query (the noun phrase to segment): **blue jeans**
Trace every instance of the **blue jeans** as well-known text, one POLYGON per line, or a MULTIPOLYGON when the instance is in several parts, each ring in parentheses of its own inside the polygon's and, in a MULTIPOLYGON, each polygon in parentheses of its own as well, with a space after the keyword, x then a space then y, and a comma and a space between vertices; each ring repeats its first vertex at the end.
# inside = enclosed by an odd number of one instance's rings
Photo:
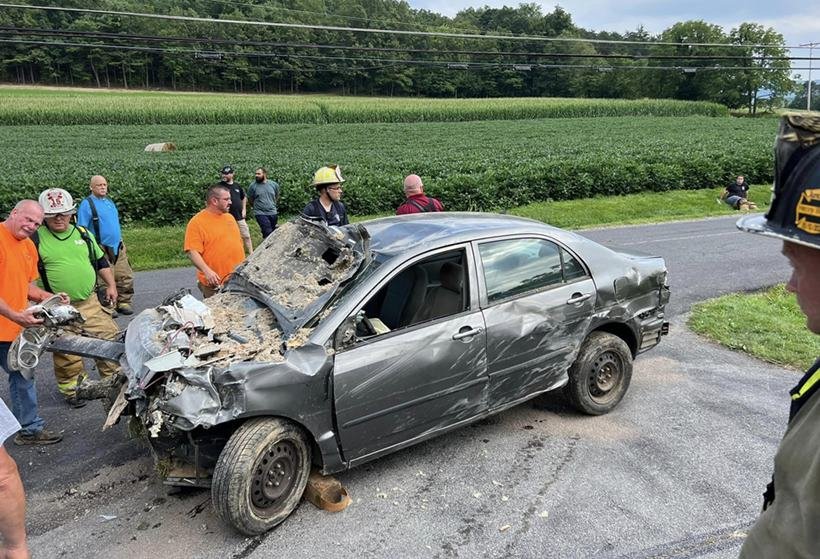
POLYGON ((260 227, 262 234, 263 238, 265 238, 271 234, 275 230, 277 225, 278 215, 276 214, 270 215, 266 215, 256 214, 255 217, 260 227))
POLYGON ((34 379, 26 380, 18 370, 8 370, 7 359, 11 342, 0 342, 0 366, 8 373, 9 377, 11 408, 13 414, 21 426, 21 433, 27 435, 35 434, 43 430, 45 421, 39 416, 36 387, 34 379))
POLYGON ((738 205, 739 203, 743 198, 739 196, 731 195, 725 199, 725 203, 736 209, 738 209, 738 205))

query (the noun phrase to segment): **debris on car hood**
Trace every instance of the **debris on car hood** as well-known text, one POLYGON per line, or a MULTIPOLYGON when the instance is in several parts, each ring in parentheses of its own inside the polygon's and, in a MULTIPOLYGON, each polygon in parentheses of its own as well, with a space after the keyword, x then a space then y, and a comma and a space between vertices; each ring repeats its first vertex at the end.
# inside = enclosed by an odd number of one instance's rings
POLYGON ((268 237, 237 269, 225 287, 226 291, 244 291, 259 299, 271 309, 285 338, 289 338, 320 312, 335 293, 340 285, 353 276, 369 256, 369 234, 362 225, 353 225, 342 228, 329 227, 321 223, 301 218, 285 224, 268 237))

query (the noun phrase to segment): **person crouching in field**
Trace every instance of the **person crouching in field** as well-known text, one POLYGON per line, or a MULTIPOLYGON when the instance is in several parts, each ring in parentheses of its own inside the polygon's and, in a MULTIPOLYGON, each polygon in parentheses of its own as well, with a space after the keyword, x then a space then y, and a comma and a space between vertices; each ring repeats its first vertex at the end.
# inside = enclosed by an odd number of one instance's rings
POLYGON ((748 211, 758 209, 755 203, 748 201, 748 196, 749 186, 743 175, 739 175, 734 182, 728 185, 719 199, 736 210, 748 211))

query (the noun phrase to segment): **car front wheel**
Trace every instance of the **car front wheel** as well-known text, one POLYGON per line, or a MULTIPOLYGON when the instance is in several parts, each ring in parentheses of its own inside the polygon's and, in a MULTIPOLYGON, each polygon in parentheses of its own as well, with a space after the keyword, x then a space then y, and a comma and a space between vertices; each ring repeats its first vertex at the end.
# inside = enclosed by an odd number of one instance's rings
POLYGON ((565 389, 566 394, 573 405, 581 412, 592 415, 599 415, 607 413, 616 407, 625 395, 631 380, 633 359, 630 349, 622 339, 610 333, 597 331, 591 333, 582 344, 577 358, 569 370, 569 381, 565 389))
POLYGON ((247 421, 235 431, 222 451, 215 467, 212 485, 212 500, 218 516, 246 535, 258 535, 271 529, 283 521, 298 505, 306 486, 311 466, 311 449, 302 430, 291 422, 277 418, 261 418, 247 421))

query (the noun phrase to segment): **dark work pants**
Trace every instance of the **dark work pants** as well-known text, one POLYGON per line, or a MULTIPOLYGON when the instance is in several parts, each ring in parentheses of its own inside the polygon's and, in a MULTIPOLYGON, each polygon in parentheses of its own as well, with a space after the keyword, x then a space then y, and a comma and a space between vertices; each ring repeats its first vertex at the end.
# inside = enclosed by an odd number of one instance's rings
POLYGON ((270 215, 266 215, 256 214, 255 217, 260 227, 262 234, 263 238, 266 238, 268 236, 276 229, 278 216, 277 214, 270 215))

